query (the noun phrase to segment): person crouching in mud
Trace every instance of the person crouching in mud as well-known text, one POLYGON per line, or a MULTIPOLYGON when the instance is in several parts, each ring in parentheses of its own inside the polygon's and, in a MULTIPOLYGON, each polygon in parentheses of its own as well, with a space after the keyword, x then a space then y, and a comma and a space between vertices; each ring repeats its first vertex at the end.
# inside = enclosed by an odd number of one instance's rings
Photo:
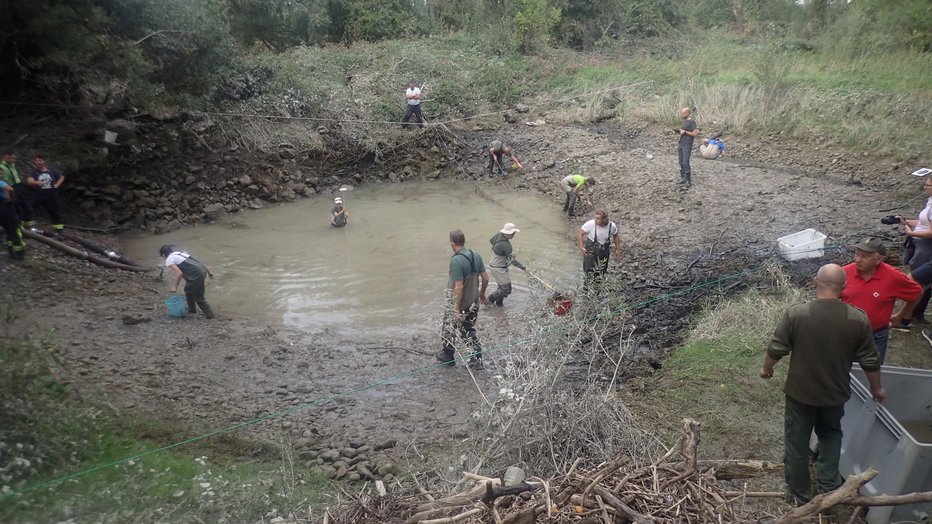
POLYGON ((181 251, 170 245, 163 245, 159 251, 165 265, 175 273, 175 280, 170 292, 176 293, 181 280, 185 280, 184 292, 188 307, 188 311, 192 314, 196 313, 197 307, 200 307, 206 318, 210 319, 214 318, 214 314, 205 297, 205 282, 207 277, 213 278, 213 274, 208 267, 185 251, 181 251))

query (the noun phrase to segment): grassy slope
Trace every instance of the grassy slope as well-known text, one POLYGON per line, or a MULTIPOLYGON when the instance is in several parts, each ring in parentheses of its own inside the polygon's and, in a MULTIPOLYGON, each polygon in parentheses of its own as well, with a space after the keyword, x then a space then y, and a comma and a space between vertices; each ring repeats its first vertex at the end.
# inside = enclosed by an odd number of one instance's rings
POLYGON ((8 343, 0 347, 0 452, 1 463, 13 465, 3 473, 0 496, 0 522, 53 522, 71 519, 100 522, 150 522, 155 521, 190 522, 254 522, 260 514, 269 517, 305 510, 307 505, 319 503, 326 482, 293 464, 288 447, 251 442, 224 435, 124 463, 123 459, 191 437, 184 430, 122 414, 96 400, 81 400, 58 381, 50 370, 55 356, 48 343, 31 345, 8 343), (49 486, 43 484, 80 471, 121 462, 86 475, 49 486))
MULTIPOLYGON (((275 56, 264 55, 253 59, 274 71, 268 91, 247 103, 251 108, 270 109, 281 106, 283 93, 290 89, 306 102, 306 115, 396 121, 403 110, 401 94, 409 78, 425 84, 425 112, 434 122, 502 110, 518 102, 542 104, 540 110, 570 113, 554 122, 589 116, 608 95, 622 98, 623 119, 659 125, 677 123, 676 109, 687 104, 697 108, 699 123, 743 134, 785 134, 803 142, 878 153, 892 159, 924 159, 932 129, 925 116, 932 111, 932 54, 895 54, 850 60, 808 51, 788 51, 782 41, 752 41, 724 33, 712 33, 677 44, 656 42, 586 54, 554 48, 532 58, 500 52, 494 45, 463 35, 362 44, 352 47, 300 48, 275 56), (546 102, 622 86, 613 96, 606 93, 567 103, 546 102)), ((345 133, 370 147, 397 131, 390 127, 342 124, 345 133)), ((487 117, 488 122, 500 122, 498 117, 487 117)))
MULTIPOLYGON (((782 461, 783 399, 782 387, 786 377, 786 363, 777 364, 773 380, 763 381, 758 375, 772 331, 787 306, 811 299, 811 291, 792 288, 780 276, 780 271, 772 271, 774 286, 763 289, 754 289, 739 297, 712 305, 696 318, 693 328, 684 345, 674 353, 656 375, 639 383, 639 392, 628 399, 638 413, 660 413, 646 421, 670 442, 675 441, 681 431, 681 420, 686 416, 702 422, 703 456, 707 458, 749 458, 782 461)), ((932 369, 932 351, 918 333, 893 333, 888 351, 886 365, 932 369)))

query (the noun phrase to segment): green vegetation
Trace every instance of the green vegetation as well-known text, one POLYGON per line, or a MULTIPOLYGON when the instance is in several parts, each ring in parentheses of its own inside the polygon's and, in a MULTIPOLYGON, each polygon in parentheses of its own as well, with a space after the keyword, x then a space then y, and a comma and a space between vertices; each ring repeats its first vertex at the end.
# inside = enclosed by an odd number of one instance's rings
MULTIPOLYGON (((78 0, 64 4, 53 0, 11 4, 0 24, 0 88, 5 96, 96 107, 110 116, 137 110, 220 109, 326 119, 395 121, 402 110, 400 91, 410 78, 425 84, 426 114, 434 122, 497 111, 519 102, 538 102, 554 122, 619 117, 630 123, 666 126, 675 122, 677 107, 695 106, 700 126, 708 130, 728 129, 732 134, 780 135, 823 147, 877 154, 897 160, 922 158, 930 128, 925 116, 932 110, 932 5, 922 0, 837 2, 829 0, 558 0, 428 0, 420 4, 390 0, 167 0, 78 0), (564 104, 545 102, 630 85, 639 84, 564 104)), ((230 126, 241 144, 260 146, 285 140, 323 149, 321 139, 307 136, 306 128, 275 120, 230 126)), ((371 151, 400 140, 395 129, 345 124, 337 131, 349 145, 371 151)))
MULTIPOLYGON (((788 306, 812 299, 811 289, 795 289, 778 266, 770 266, 766 273, 769 282, 740 296, 713 304, 697 317, 685 342, 664 363, 664 368, 648 381, 642 380, 643 394, 626 400, 638 413, 660 413, 649 421, 661 433, 667 442, 673 442, 681 433, 681 420, 686 416, 702 422, 703 455, 708 458, 746 458, 782 460, 783 409, 784 395, 782 389, 786 376, 788 361, 777 364, 774 379, 766 381, 758 378, 767 344, 780 317, 788 306)), ((904 334, 894 332, 891 336, 886 365, 932 369, 932 355, 928 350, 928 343, 917 333, 904 334)))
POLYGON ((126 462, 122 460, 187 438, 180 429, 117 412, 113 407, 79 399, 71 389, 58 381, 52 370, 58 366, 50 343, 20 344, 0 346, 0 458, 5 466, 0 483, 0 522, 53 522, 66 520, 114 522, 165 521, 253 522, 259 514, 268 518, 306 510, 307 504, 318 504, 326 482, 293 463, 288 445, 259 444, 224 435, 126 462), (112 464, 93 473, 52 485, 44 484, 91 468, 112 464))
POLYGON ((674 441, 681 432, 681 420, 687 416, 702 422, 703 455, 708 458, 735 458, 780 459, 783 422, 782 409, 784 397, 781 389, 786 376, 786 365, 777 365, 774 379, 766 381, 759 378, 765 348, 779 317, 787 306, 807 300, 806 291, 793 288, 778 269, 771 268, 772 285, 770 290, 752 290, 740 297, 722 302, 699 315, 685 344, 667 359, 662 370, 645 385, 644 398, 631 400, 636 404, 648 404, 639 412, 660 414, 652 421, 668 442, 674 441), (750 456, 735 456, 736 449, 750 456))

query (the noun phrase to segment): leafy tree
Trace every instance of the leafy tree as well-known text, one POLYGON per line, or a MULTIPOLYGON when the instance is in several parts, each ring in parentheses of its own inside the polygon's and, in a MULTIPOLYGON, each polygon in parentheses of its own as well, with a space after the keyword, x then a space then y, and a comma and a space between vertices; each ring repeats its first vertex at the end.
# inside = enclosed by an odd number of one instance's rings
POLYGON ((559 21, 561 11, 548 0, 520 0, 520 9, 515 16, 514 21, 516 28, 515 39, 518 49, 525 53, 530 53, 545 45, 549 42, 551 32, 559 21))
POLYGON ((853 2, 829 6, 826 25, 822 31, 817 32, 816 36, 823 44, 826 49, 848 55, 866 55, 894 50, 908 50, 922 52, 932 52, 932 4, 926 0, 860 0, 853 2))
POLYGON ((411 3, 405 0, 344 0, 347 7, 347 18, 343 36, 349 42, 360 40, 369 41, 375 41, 390 38, 400 38, 415 30, 415 17, 411 3))
POLYGON ((659 36, 669 32, 672 28, 680 22, 679 5, 673 0, 625 0, 624 4, 625 20, 625 32, 640 36, 659 36))
POLYGON ((624 0, 568 0, 563 10, 563 16, 560 22, 558 31, 563 42, 571 46, 584 49, 591 49, 597 42, 616 37, 623 31, 624 23, 624 0))

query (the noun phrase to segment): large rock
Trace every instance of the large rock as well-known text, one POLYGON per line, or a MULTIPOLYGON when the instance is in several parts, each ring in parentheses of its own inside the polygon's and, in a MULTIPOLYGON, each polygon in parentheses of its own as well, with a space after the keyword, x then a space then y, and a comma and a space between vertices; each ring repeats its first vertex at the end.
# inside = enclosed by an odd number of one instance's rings
POLYGON ((182 228, 182 224, 177 220, 173 220, 166 223, 158 224, 155 226, 154 231, 157 234, 163 234, 172 232, 178 230, 182 228))
POLYGON ((212 203, 207 205, 203 207, 203 212, 208 218, 212 220, 218 217, 220 213, 224 211, 224 205, 220 203, 212 203))

